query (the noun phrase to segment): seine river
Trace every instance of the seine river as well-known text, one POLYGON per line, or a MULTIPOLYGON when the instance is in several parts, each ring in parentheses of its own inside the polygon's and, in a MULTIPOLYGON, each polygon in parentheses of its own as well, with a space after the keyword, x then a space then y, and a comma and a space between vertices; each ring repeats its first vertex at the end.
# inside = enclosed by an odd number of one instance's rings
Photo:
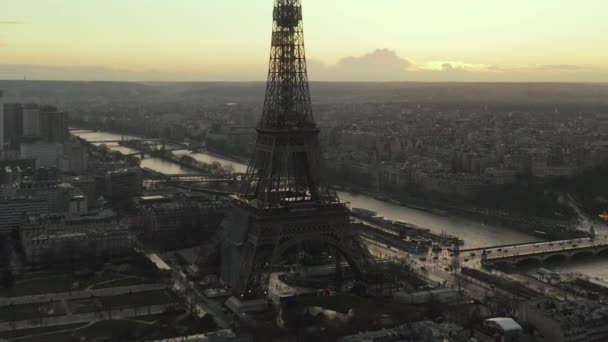
MULTIPOLYGON (((467 218, 443 215, 439 213, 425 211, 407 207, 376 199, 369 196, 344 192, 337 192, 343 202, 349 202, 352 208, 364 208, 373 211, 389 220, 398 220, 414 224, 440 234, 445 233, 459 237, 465 241, 465 248, 470 248, 527 242, 538 241, 536 237, 511 229, 504 225, 483 222, 467 218)), ((579 272, 608 280, 608 258, 595 257, 590 259, 545 266, 552 269, 565 272, 579 272)), ((191 174, 193 171, 159 158, 144 158, 140 165, 165 174, 191 174)), ((189 155, 198 160, 207 163, 218 162, 224 165, 232 165, 235 171, 241 173, 246 171, 246 165, 214 155, 203 153, 191 153, 187 151, 175 151, 176 155, 189 155)), ((83 133, 78 131, 73 133, 88 141, 115 141, 121 139, 121 135, 105 132, 91 132, 83 133)), ((110 149, 126 154, 136 152, 132 149, 120 146, 116 143, 106 143, 110 149)), ((135 137, 125 136, 126 139, 135 137)), ((608 234, 608 230, 604 233, 608 234)))

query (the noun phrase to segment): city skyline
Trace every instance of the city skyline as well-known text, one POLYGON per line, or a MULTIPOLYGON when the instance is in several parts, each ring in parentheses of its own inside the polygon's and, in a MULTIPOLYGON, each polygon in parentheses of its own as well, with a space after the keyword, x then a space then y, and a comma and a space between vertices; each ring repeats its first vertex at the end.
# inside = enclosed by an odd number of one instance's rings
MULTIPOLYGON (((391 81, 608 82, 607 47, 599 43, 608 31, 608 24, 600 17, 608 7, 603 1, 589 0, 578 3, 557 3, 547 0, 531 3, 523 1, 487 3, 483 1, 411 3, 393 0, 366 3, 338 0, 329 7, 322 0, 307 0, 304 7, 305 26, 310 78, 314 81, 391 81)), ((245 1, 217 2, 188 0, 169 5, 161 1, 106 1, 102 4, 69 0, 48 1, 8 0, 4 5, 0 21, 0 79, 118 80, 125 81, 263 81, 266 77, 270 30, 268 22, 272 1, 245 1)))

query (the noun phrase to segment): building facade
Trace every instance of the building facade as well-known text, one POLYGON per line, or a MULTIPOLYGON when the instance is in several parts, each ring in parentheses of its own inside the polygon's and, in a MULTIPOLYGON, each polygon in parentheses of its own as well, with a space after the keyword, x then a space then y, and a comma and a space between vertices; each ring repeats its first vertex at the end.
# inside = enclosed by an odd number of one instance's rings
POLYGON ((119 256, 129 253, 131 249, 131 242, 128 227, 117 220, 115 215, 102 212, 97 214, 73 217, 58 215, 27 215, 20 225, 19 230, 22 246, 27 262, 33 263, 48 262, 64 262, 86 258, 119 256))
POLYGON ((40 106, 33 104, 27 104, 23 106, 23 136, 32 139, 38 139, 40 136, 40 106))
POLYGON ((53 167, 58 168, 61 166, 60 160, 63 154, 63 145, 59 144, 47 143, 22 143, 20 146, 21 156, 24 158, 31 158, 36 160, 36 168, 49 167, 53 167))
POLYGON ((19 146, 23 136, 23 106, 20 104, 4 104, 4 113, 3 140, 5 144, 7 149, 14 150, 19 150, 19 146))
POLYGON ((25 214, 48 214, 48 203, 46 199, 42 198, 11 198, 11 199, 0 201, 0 234, 10 234, 13 230, 17 229, 25 214))
POLYGON ((141 170, 134 168, 129 169, 125 169, 106 173, 105 178, 105 193, 108 198, 115 201, 118 200, 125 200, 137 195, 141 194, 142 188, 142 177, 141 170))
POLYGON ((587 300, 578 300, 570 302, 562 302, 547 300, 537 300, 535 301, 527 301, 520 304, 518 315, 519 320, 533 325, 540 334, 542 334, 547 341, 558 342, 599 342, 608 341, 608 306, 600 303, 587 300))

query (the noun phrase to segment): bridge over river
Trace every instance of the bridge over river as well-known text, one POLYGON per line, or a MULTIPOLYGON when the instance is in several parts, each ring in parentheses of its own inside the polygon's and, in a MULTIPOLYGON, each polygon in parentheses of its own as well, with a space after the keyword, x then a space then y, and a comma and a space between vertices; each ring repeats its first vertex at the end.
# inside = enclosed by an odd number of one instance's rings
POLYGON ((525 262, 531 261, 542 262, 552 260, 562 260, 574 257, 588 255, 590 256, 608 252, 608 240, 604 239, 582 238, 581 239, 554 241, 523 244, 508 245, 462 250, 460 254, 461 263, 465 266, 472 266, 490 263, 504 263, 516 265, 525 262))
POLYGON ((163 174, 147 168, 143 168, 144 172, 144 179, 149 183, 235 183, 240 181, 244 174, 235 173, 227 175, 196 174, 163 174))

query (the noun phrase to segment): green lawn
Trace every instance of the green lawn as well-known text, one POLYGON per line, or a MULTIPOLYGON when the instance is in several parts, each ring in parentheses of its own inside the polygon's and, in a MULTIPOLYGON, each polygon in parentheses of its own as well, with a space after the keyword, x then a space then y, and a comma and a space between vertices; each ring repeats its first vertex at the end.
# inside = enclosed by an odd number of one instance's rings
POLYGON ((84 328, 69 332, 44 335, 36 337, 25 338, 17 341, 22 342, 64 342, 72 340, 86 341, 86 342, 95 340, 104 337, 108 338, 122 336, 132 333, 140 329, 148 327, 146 324, 123 320, 113 320, 111 321, 104 321, 96 323, 84 328))
POLYGON ((65 315, 65 311, 61 302, 52 302, 54 303, 44 302, 46 303, 23 304, 0 307, 0 321, 14 321, 34 319, 65 315))
POLYGON ((40 334, 45 333, 62 331, 67 330, 74 329, 85 326, 89 323, 78 323, 76 324, 72 324, 55 326, 47 327, 36 328, 8 331, 0 332, 0 339, 13 339, 22 337, 27 336, 40 334))
POLYGON ((68 305, 73 313, 76 314, 86 313, 99 311, 103 309, 97 298, 83 298, 79 299, 76 299, 68 301, 68 305))
POLYGON ((102 283, 98 285, 93 286, 93 289, 111 288, 116 287, 120 287, 138 285, 145 284, 154 283, 154 281, 152 281, 140 278, 126 278, 122 279, 118 279, 114 281, 102 283))
POLYGON ((154 279, 156 275, 151 268, 148 261, 142 259, 142 256, 138 256, 119 260, 115 260, 112 267, 104 271, 94 272, 93 269, 86 266, 78 266, 73 273, 68 270, 42 272, 38 272, 27 274, 23 277, 16 279, 16 285, 11 289, 0 289, 0 297, 15 297, 51 293, 64 292, 72 290, 81 290, 89 286, 99 284, 94 288, 102 288, 133 285, 151 282, 144 279, 154 279), (133 279, 123 279, 127 276, 134 276, 139 278, 133 279), (100 283, 117 280, 106 284, 100 284, 100 283), (71 288, 77 283, 77 288, 71 288))
POLYGON ((98 299, 102 304, 104 308, 138 307, 145 306, 167 304, 178 302, 180 300, 171 291, 165 290, 159 290, 155 291, 149 291, 130 294, 126 294, 109 297, 98 297, 98 299))
POLYGON ((137 307, 145 307, 153 305, 158 305, 175 303, 179 302, 179 298, 172 292, 168 290, 159 290, 155 291, 150 291, 106 297, 91 297, 72 300, 68 302, 68 303, 73 313, 84 313, 100 311, 106 311, 110 309, 115 309, 137 307))
POLYGON ((168 312, 157 314, 138 316, 133 318, 134 320, 150 322, 152 323, 160 321, 170 322, 177 318, 187 312, 181 308, 180 310, 176 310, 168 312))
POLYGON ((11 289, 0 289, 0 297, 15 297, 33 295, 48 293, 52 293, 68 291, 72 284, 68 275, 62 274, 50 275, 37 277, 26 279, 17 279, 15 286, 11 289))

